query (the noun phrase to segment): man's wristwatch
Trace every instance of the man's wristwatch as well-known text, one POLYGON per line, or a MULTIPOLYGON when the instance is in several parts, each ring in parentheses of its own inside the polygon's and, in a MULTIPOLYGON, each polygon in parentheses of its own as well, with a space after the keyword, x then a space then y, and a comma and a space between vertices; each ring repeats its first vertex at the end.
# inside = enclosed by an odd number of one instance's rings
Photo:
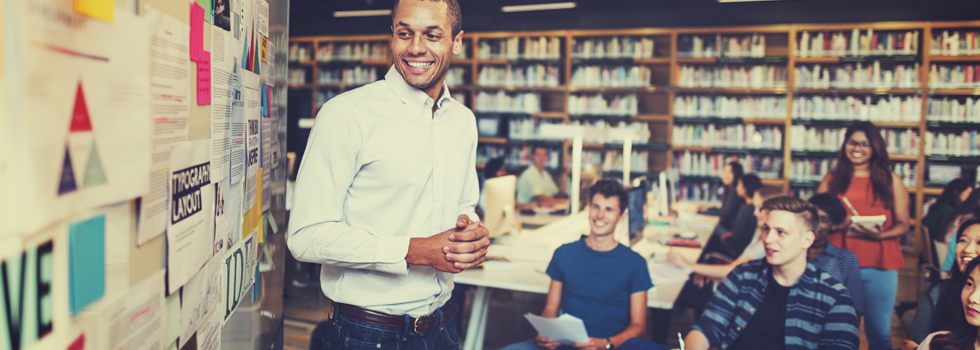
POLYGON ((605 338, 605 339, 607 343, 605 349, 608 350, 614 350, 615 348, 615 347, 611 341, 610 338, 605 338))

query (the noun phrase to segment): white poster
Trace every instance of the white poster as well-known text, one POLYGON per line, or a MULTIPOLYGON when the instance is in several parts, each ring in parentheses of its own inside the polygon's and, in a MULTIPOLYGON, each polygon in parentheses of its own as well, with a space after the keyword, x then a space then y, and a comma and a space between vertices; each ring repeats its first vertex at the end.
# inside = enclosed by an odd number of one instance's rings
POLYGON ((222 318, 215 313, 211 313, 211 315, 204 327, 199 330, 197 334, 197 350, 220 350, 221 344, 222 318))
POLYGON ((261 160, 260 149, 262 144, 261 133, 261 100, 259 76, 253 73, 246 71, 242 74, 243 82, 243 89, 245 98, 244 103, 244 115, 246 123, 246 154, 245 211, 249 210, 254 207, 257 199, 259 179, 258 180, 259 169, 262 165, 261 160))
POLYGON ((171 173, 170 179, 171 187, 169 218, 169 227, 167 231, 167 253, 168 285, 169 293, 173 293, 190 280, 212 255, 213 239, 213 222, 214 186, 211 186, 210 169, 210 139, 178 144, 173 148, 170 165, 171 173))
POLYGON ((222 260, 221 282, 223 301, 223 319, 227 320, 234 312, 243 299, 247 297, 246 293, 254 284, 257 250, 256 239, 257 229, 239 241, 228 250, 222 260))
POLYGON ((244 176, 245 169, 246 149, 246 139, 245 135, 246 131, 245 98, 246 93, 243 89, 242 78, 251 73, 248 73, 242 69, 238 69, 240 73, 233 73, 231 80, 231 115, 229 127, 229 179, 232 184, 239 184, 244 176))
POLYGON ((165 301, 164 294, 165 289, 164 280, 165 270, 161 270, 151 278, 136 286, 130 288, 128 292, 113 302, 105 304, 106 308, 102 315, 100 331, 102 335, 102 344, 108 344, 108 349, 143 350, 161 350, 163 346, 164 329, 163 325, 165 313, 164 306, 165 301))
POLYGON ((231 34, 217 26, 211 26, 211 79, 212 83, 211 110, 211 136, 213 153, 212 154, 212 174, 215 179, 225 179, 228 175, 227 170, 229 161, 231 110, 233 75, 236 71, 232 69, 238 63, 235 58, 239 49, 231 34))
MULTIPOLYGON (((265 76, 265 81, 268 86, 276 86, 275 63, 275 58, 277 54, 276 48, 271 39, 268 39, 268 63, 263 62, 263 70, 262 72, 265 76)), ((272 101, 269 101, 270 108, 272 104, 272 101)))
POLYGON ((21 52, 21 85, 17 98, 21 109, 11 115, 18 130, 14 145, 19 164, 14 165, 22 175, 19 185, 23 192, 16 203, 24 210, 17 219, 26 232, 32 232, 82 209, 123 201, 143 195, 148 191, 151 143, 149 56, 150 51, 146 21, 128 12, 117 11, 113 23, 92 19, 76 14, 71 1, 54 0, 9 1, 22 25, 17 33, 20 46, 14 52, 21 52))
POLYGON ((152 162, 149 171, 149 190, 141 201, 139 224, 137 231, 137 244, 141 245, 147 241, 163 233, 166 227, 169 168, 170 152, 173 145, 187 140, 190 100, 189 89, 190 79, 189 70, 188 25, 147 5, 144 11, 149 29, 148 38, 150 45, 150 116, 152 123, 152 162))
POLYGON ((256 0, 257 8, 257 12, 256 16, 257 26, 256 31, 261 35, 267 37, 269 36, 269 26, 268 22, 269 12, 269 3, 265 0, 256 0))
POLYGON ((180 335, 179 347, 183 349, 184 345, 205 322, 220 301, 221 295, 221 277, 218 273, 223 272, 221 268, 221 259, 216 257, 211 259, 181 290, 180 335))
POLYGON ((270 112, 268 117, 261 118, 262 126, 261 138, 262 140, 262 149, 261 153, 263 173, 262 174, 262 211, 264 212, 269 210, 271 206, 271 179, 272 167, 271 163, 272 155, 272 140, 275 136, 272 132, 273 119, 270 106, 270 112))

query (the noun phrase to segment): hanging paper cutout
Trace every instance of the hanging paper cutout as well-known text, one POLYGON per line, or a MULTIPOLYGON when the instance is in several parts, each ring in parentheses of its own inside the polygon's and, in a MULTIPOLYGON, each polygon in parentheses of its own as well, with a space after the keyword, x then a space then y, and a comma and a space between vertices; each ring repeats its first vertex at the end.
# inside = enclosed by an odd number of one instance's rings
POLYGON ((66 144, 64 155, 63 167, 59 185, 58 194, 61 195, 75 191, 77 188, 72 167, 72 162, 69 153, 67 145, 66 144))

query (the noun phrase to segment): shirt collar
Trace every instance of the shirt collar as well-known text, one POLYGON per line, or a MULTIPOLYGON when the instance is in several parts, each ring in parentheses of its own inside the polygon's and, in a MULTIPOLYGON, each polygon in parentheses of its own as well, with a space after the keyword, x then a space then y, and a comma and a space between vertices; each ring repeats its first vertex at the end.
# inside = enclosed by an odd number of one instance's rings
MULTIPOLYGON (((408 106, 418 113, 420 113, 428 103, 431 109, 431 98, 424 92, 409 85, 393 65, 389 69, 385 76, 385 80, 398 97, 408 106)), ((445 108, 451 99, 447 83, 443 82, 443 91, 438 102, 439 108, 445 108)))

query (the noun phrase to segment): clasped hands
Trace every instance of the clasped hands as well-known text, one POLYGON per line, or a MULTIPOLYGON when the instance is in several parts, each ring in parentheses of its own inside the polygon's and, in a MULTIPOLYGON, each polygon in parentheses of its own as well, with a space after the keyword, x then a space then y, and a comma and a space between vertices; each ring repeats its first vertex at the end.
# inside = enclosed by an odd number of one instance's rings
POLYGON ((489 237, 489 231, 478 221, 473 221, 465 214, 459 216, 455 227, 429 237, 411 239, 406 260, 407 264, 430 266, 441 271, 455 273, 477 266, 483 262, 490 244, 489 237))

